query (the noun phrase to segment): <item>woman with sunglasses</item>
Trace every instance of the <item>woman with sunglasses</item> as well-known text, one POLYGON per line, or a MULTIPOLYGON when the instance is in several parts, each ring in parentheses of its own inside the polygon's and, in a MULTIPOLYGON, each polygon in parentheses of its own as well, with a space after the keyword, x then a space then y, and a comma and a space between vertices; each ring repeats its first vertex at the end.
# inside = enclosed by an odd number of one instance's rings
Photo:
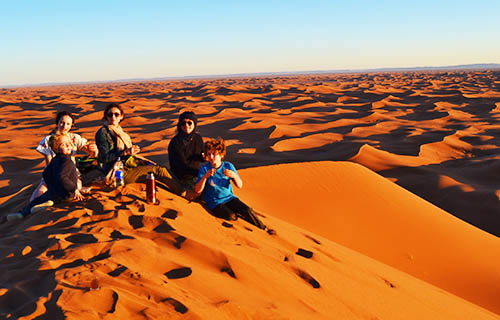
POLYGON ((150 162, 153 165, 143 165, 139 164, 148 160, 137 161, 135 157, 140 151, 140 147, 133 144, 130 137, 119 124, 124 118, 124 112, 121 106, 115 103, 111 103, 105 108, 103 117, 104 125, 100 128, 96 134, 96 141, 99 152, 98 160, 102 170, 107 175, 114 165, 118 158, 124 163, 124 183, 145 182, 148 172, 153 172, 159 186, 179 195, 186 197, 186 192, 178 182, 173 179, 167 169, 150 162))
MULTIPOLYGON (((98 155, 98 149, 95 143, 90 142, 86 139, 77 134, 70 131, 75 122, 75 117, 69 112, 65 111, 61 111, 57 113, 55 121, 56 128, 51 131, 50 134, 43 138, 42 140, 35 149, 45 157, 46 165, 47 167, 56 154, 50 146, 49 143, 51 137, 55 135, 63 135, 68 136, 72 146, 72 156, 74 156, 77 151, 82 151, 88 154, 89 157, 94 158, 98 155)), ((47 187, 42 177, 42 180, 37 188, 33 193, 30 199, 30 201, 44 194, 47 190, 47 187)), ((81 189, 81 182, 79 179, 79 185, 81 189)))
POLYGON ((190 111, 185 111, 179 117, 177 128, 177 133, 170 142, 168 148, 168 152, 170 167, 173 174, 180 182, 185 187, 194 190, 195 182, 196 182, 199 170, 205 161, 203 155, 203 138, 196 132, 197 120, 196 115, 190 111))

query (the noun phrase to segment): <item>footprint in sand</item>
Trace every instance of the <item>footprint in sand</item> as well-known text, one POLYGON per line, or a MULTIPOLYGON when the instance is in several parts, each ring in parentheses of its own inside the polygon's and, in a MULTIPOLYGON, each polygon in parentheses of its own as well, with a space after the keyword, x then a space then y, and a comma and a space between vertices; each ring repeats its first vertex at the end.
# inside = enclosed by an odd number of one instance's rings
POLYGON ((233 278, 236 278, 236 276, 234 272, 230 266, 228 265, 229 266, 225 266, 221 268, 221 272, 227 273, 227 274, 233 278))
POLYGON ((130 236, 124 235, 120 232, 116 230, 114 230, 110 235, 111 238, 115 240, 130 239, 135 239, 134 237, 130 236))
POLYGON ((119 267, 112 271, 107 274, 111 276, 113 277, 117 277, 118 276, 127 270, 128 270, 128 268, 124 266, 119 266, 119 267))
POLYGON ((306 272, 302 270, 298 269, 297 272, 298 276, 300 277, 307 282, 314 288, 320 288, 320 285, 318 281, 314 279, 311 275, 306 272))
POLYGON ((145 216, 139 215, 131 215, 129 218, 129 224, 134 228, 132 229, 136 229, 144 227, 143 218, 145 216))
POLYGON ((387 285, 391 288, 396 288, 396 285, 395 285, 391 282, 388 280, 384 278, 381 279, 385 282, 386 286, 387 285))
POLYGON ((170 209, 166 211, 161 217, 171 219, 173 220, 177 218, 179 212, 173 209, 170 209))
POLYGON ((178 249, 181 249, 182 242, 183 243, 188 239, 185 237, 180 235, 176 237, 175 238, 174 246, 178 249))
POLYGON ((152 230, 158 233, 168 233, 172 231, 175 231, 175 229, 167 223, 162 221, 162 222, 152 230))
POLYGON ((314 253, 310 251, 301 248, 300 247, 296 253, 298 255, 309 259, 312 258, 313 254, 314 253))
POLYGON ((178 279, 187 277, 191 275, 193 273, 192 272, 191 268, 187 267, 183 267, 179 268, 173 269, 165 273, 165 277, 166 275, 168 279, 178 279))
POLYGON ((64 240, 74 243, 78 243, 80 244, 85 243, 89 244, 90 243, 95 243, 99 241, 92 235, 90 234, 75 234, 70 236, 69 236, 64 240))
POLYGON ((306 234, 304 236, 309 239, 313 241, 315 243, 319 245, 322 243, 318 240, 306 234))
POLYGON ((180 302, 179 301, 172 298, 166 298, 160 301, 162 302, 166 302, 170 304, 174 307, 174 310, 182 314, 186 314, 184 313, 188 312, 188 308, 180 302))

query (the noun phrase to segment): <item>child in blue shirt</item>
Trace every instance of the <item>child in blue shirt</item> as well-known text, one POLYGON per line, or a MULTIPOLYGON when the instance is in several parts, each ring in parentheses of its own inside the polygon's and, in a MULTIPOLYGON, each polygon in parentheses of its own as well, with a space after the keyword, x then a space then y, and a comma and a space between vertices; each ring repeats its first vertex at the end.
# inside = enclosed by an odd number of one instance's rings
POLYGON ((223 160, 226 153, 225 141, 221 139, 211 139, 206 142, 204 146, 205 157, 208 162, 200 168, 197 181, 195 187, 195 192, 199 194, 203 192, 203 198, 215 216, 228 220, 235 220, 240 217, 261 229, 265 230, 271 234, 275 234, 274 230, 268 228, 258 219, 253 210, 233 194, 232 182, 236 187, 241 188, 243 183, 232 163, 223 160))

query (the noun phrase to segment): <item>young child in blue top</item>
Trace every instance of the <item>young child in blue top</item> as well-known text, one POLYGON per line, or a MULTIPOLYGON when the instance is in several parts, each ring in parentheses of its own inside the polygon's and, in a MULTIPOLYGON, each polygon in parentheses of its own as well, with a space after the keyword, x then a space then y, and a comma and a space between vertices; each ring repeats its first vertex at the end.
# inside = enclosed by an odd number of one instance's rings
POLYGON ((208 162, 200 168, 195 188, 196 193, 202 193, 203 197, 209 208, 217 217, 229 220, 235 220, 240 217, 261 229, 265 230, 271 234, 275 234, 274 230, 268 228, 258 219, 253 210, 249 207, 233 194, 232 182, 236 187, 241 188, 243 183, 232 163, 223 160, 226 153, 225 141, 221 139, 211 139, 206 142, 204 146, 205 157, 208 162))

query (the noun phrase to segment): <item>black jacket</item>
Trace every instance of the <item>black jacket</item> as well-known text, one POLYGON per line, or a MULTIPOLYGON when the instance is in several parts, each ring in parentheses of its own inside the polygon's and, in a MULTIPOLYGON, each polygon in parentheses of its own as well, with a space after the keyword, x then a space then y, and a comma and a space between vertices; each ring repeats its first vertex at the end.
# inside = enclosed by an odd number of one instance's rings
POLYGON ((169 161, 171 170, 177 179, 187 179, 197 177, 199 169, 204 162, 202 154, 203 150, 203 141, 200 135, 194 132, 189 140, 184 139, 181 135, 177 134, 170 142, 168 148, 169 161))
POLYGON ((70 155, 56 154, 49 164, 43 172, 43 177, 48 189, 47 193, 50 195, 50 198, 56 200, 69 198, 74 196, 74 193, 77 188, 78 175, 76 167, 70 155))

